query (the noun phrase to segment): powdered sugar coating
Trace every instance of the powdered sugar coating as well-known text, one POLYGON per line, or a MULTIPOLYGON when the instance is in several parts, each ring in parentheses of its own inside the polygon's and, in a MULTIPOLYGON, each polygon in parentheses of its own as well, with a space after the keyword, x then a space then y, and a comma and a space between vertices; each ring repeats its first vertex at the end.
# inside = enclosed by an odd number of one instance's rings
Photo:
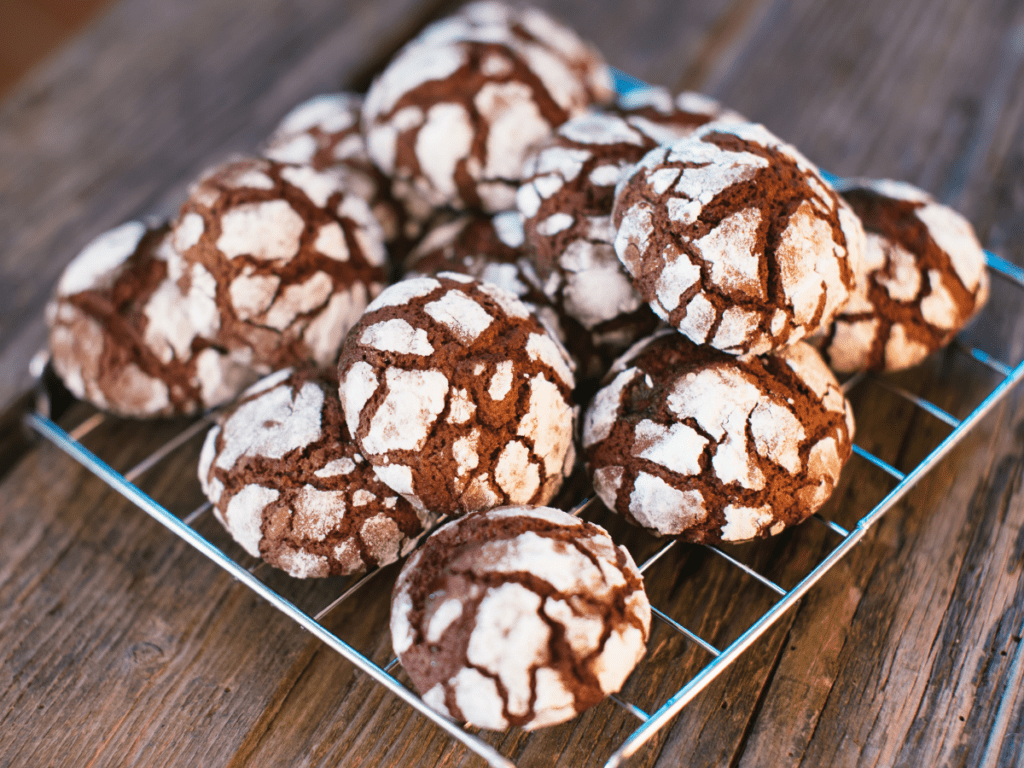
POLYGON ((393 193, 404 202, 412 217, 422 223, 437 207, 479 208, 492 213, 511 207, 525 149, 569 117, 579 113, 598 96, 604 100, 611 95, 608 72, 600 57, 573 34, 535 9, 518 10, 496 3, 466 5, 459 13, 428 26, 396 55, 370 87, 364 104, 363 123, 369 154, 383 172, 394 179, 393 193))
POLYGON ((614 248, 640 293, 657 315, 694 341, 733 354, 766 353, 828 326, 852 292, 862 256, 864 235, 858 219, 806 158, 757 124, 714 122, 699 128, 692 136, 649 152, 617 186, 613 220, 617 228, 614 248))
POLYGON ((652 532, 700 542, 735 541, 771 535, 808 517, 828 498, 851 451, 853 427, 852 410, 820 356, 803 341, 780 349, 775 356, 738 358, 695 344, 671 330, 638 344, 616 363, 611 382, 596 395, 584 418, 583 445, 596 491, 607 506, 652 532))
POLYGON ((124 416, 144 418, 189 413, 225 402, 254 379, 254 373, 215 346, 220 323, 214 299, 214 279, 203 267, 186 265, 173 247, 167 226, 152 227, 140 222, 130 222, 96 238, 68 265, 46 310, 52 363, 72 393, 98 407, 124 416))
POLYGON ((515 724, 528 730, 565 721, 619 689, 644 652, 650 629, 651 611, 638 570, 625 548, 616 547, 604 529, 552 508, 504 507, 465 516, 434 533, 404 566, 393 593, 391 628, 395 651, 429 706, 450 716, 484 728, 502 729, 515 724))
POLYGON ((410 237, 416 235, 416 228, 406 232, 405 214, 400 205, 391 197, 388 180, 370 159, 361 129, 362 96, 351 92, 338 92, 318 95, 298 105, 283 118, 271 136, 260 149, 261 156, 283 163, 308 166, 317 171, 330 170, 340 175, 344 188, 365 200, 370 206, 383 231, 385 241, 392 242, 403 236, 410 237))
POLYGON ((218 314, 217 344, 260 374, 298 362, 334 363, 343 336, 383 285, 387 258, 380 228, 364 199, 345 190, 345 175, 332 167, 322 169, 267 160, 236 158, 211 170, 196 183, 172 230, 172 239, 188 269, 202 268, 213 279, 210 289, 218 314))
POLYGON ((214 504, 216 516, 247 551, 298 578, 351 574, 396 560, 403 549, 431 520, 415 511, 410 504, 381 482, 350 440, 343 421, 334 371, 283 369, 254 386, 222 416, 208 434, 200 456, 198 472, 203 491, 214 504))
POLYGON ((841 193, 859 215, 867 232, 866 258, 858 279, 856 291, 822 340, 822 348, 831 366, 840 373, 861 370, 900 370, 921 362, 927 355, 949 342, 984 304, 989 292, 984 252, 969 222, 955 211, 936 202, 929 194, 904 182, 859 179, 845 182, 841 193))
POLYGON ((350 431, 381 479, 417 506, 437 512, 456 513, 508 503, 544 503, 551 499, 572 467, 575 454, 572 441, 575 414, 570 393, 575 384, 571 364, 564 350, 514 296, 496 287, 459 274, 441 273, 435 277, 409 278, 385 290, 347 339, 340 361, 341 397, 350 431), (401 329, 383 341, 385 328, 401 329))
MULTIPOLYGON (((435 224, 406 259, 406 277, 425 277, 447 271, 463 274, 494 285, 516 296, 530 312, 534 313, 550 333, 564 344, 571 336, 564 326, 565 321, 543 290, 526 248, 521 215, 515 211, 506 211, 492 216, 468 213, 435 224)), ((579 361, 575 348, 568 351, 579 361)))
MULTIPOLYGON (((710 98, 705 111, 691 112, 676 108, 667 90, 651 88, 652 98, 615 111, 592 111, 563 123, 552 136, 534 147, 522 166, 524 181, 517 192, 516 203, 524 218, 524 227, 541 283, 552 304, 573 321, 569 336, 575 340, 585 334, 600 357, 590 365, 598 375, 632 342, 654 329, 654 319, 611 247, 616 233, 611 222, 615 186, 637 160, 660 143, 681 138, 723 111, 710 98)), ((583 351, 576 357, 586 364, 588 359, 583 351)))

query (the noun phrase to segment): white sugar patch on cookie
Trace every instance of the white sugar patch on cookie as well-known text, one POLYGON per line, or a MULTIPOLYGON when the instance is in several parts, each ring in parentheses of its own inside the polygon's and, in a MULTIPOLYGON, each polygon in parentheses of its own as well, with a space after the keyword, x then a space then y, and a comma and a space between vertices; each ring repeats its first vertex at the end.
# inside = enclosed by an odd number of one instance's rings
POLYGON ((477 449, 480 433, 479 429, 474 429, 469 435, 458 438, 452 443, 452 455, 456 463, 457 473, 461 478, 479 466, 479 455, 477 449))
POLYGON ((366 520, 361 527, 359 535, 369 555, 379 565, 386 565, 398 559, 402 542, 405 538, 394 519, 383 514, 378 514, 366 520))
POLYGON ((294 395, 291 387, 284 386, 273 389, 242 405, 223 423, 223 446, 215 465, 226 470, 232 468, 241 456, 260 456, 278 460, 288 453, 318 440, 321 433, 321 413, 325 394, 316 384, 307 383, 294 395))
POLYGON ((130 221, 100 235, 89 243, 66 267, 57 286, 57 295, 68 296, 87 290, 101 289, 112 285, 115 271, 135 252, 147 231, 147 227, 142 222, 130 221))
POLYGON ((246 486, 231 498, 223 514, 233 538, 253 557, 260 557, 259 544, 262 538, 262 527, 263 511, 267 505, 275 501, 280 495, 280 491, 253 484, 246 486))
POLYGON ((330 461, 321 468, 315 471, 314 475, 319 478, 325 478, 341 476, 350 474, 355 470, 357 465, 352 458, 346 457, 341 457, 330 461))
POLYGON ((448 390, 448 381, 445 375, 439 371, 409 371, 390 367, 384 375, 389 393, 372 418, 369 431, 361 442, 362 449, 371 454, 383 454, 391 450, 421 450, 434 422, 444 407, 448 390))
POLYGON ((823 278, 813 269, 813 264, 808 258, 808 254, 832 251, 832 230, 829 224, 815 213, 810 203, 804 200, 790 217, 776 250, 784 294, 792 307, 796 322, 802 325, 809 325, 814 318, 823 290, 823 278))
POLYGON ((415 150, 421 172, 439 194, 438 203, 455 196, 457 192, 454 176, 457 163, 470 154, 475 132, 469 115, 463 105, 451 103, 442 103, 432 106, 427 112, 427 120, 417 135, 415 150))
POLYGON ((536 227, 537 233, 545 237, 549 237, 568 229, 574 224, 575 220, 573 216, 565 213, 556 213, 537 223, 536 227))
POLYGON ((737 483, 746 488, 756 490, 763 488, 764 476, 748 455, 746 434, 747 418, 761 396, 760 389, 732 368, 719 367, 688 374, 676 381, 667 399, 668 406, 681 419, 692 418, 718 442, 712 460, 712 465, 717 476, 724 483, 737 483))
POLYGON ((272 200, 263 202, 242 204, 227 211, 221 218, 221 234, 215 245, 229 260, 244 255, 267 261, 289 261, 298 253, 299 239, 305 227, 305 221, 286 200, 272 200))
POLYGON ((320 490, 307 483, 299 490, 295 500, 292 521, 293 532, 301 537, 315 541, 323 541, 332 530, 336 529, 344 517, 346 508, 345 491, 333 490, 320 490))
POLYGON ((510 359, 497 364, 489 386, 488 393, 491 398, 496 401, 502 401, 511 390, 513 379, 514 364, 510 359))
POLYGON ((506 315, 510 317, 523 319, 530 316, 530 311, 515 295, 504 289, 491 283, 486 282, 482 282, 476 285, 477 290, 494 299, 499 305, 506 315))
POLYGON ((464 344, 469 344, 476 340, 493 322, 492 316, 479 304, 462 291, 450 290, 439 299, 424 305, 424 311, 435 320, 449 328, 459 341, 464 344))
POLYGON ((601 389, 594 397, 585 415, 583 430, 583 445, 587 448, 607 438, 610 434, 618 418, 621 405, 622 393, 629 384, 642 373, 638 368, 630 368, 617 374, 611 383, 601 389))
POLYGON ((760 456, 771 460, 783 467, 791 474, 795 474, 801 470, 802 464, 799 453, 800 447, 806 436, 805 430, 793 412, 785 406, 775 402, 762 400, 752 411, 750 417, 750 428, 756 450, 760 456))
POLYGON ((632 454, 663 466, 672 471, 684 476, 697 475, 701 470, 700 460, 709 441, 687 425, 678 423, 667 426, 645 419, 637 424, 634 430, 634 442, 632 448, 632 454))
POLYGON ((936 203, 931 203, 915 210, 915 216, 925 224, 931 237, 936 243, 949 257, 955 272, 966 289, 975 292, 981 280, 985 265, 984 255, 974 231, 969 222, 954 210, 936 203))
POLYGON ((354 364, 344 376, 341 387, 342 403, 345 414, 346 422, 350 431, 354 433, 358 431, 362 409, 379 387, 379 381, 373 368, 367 362, 359 361, 354 364))
POLYGON ((937 270, 929 270, 928 275, 931 291, 920 301, 920 308, 922 316, 926 322, 940 329, 948 331, 956 328, 961 318, 961 313, 952 295, 946 286, 941 273, 937 270))
POLYGON ((707 235, 695 241, 693 245, 702 258, 711 265, 711 281, 729 295, 737 293, 762 299, 765 295, 760 275, 760 257, 756 250, 758 229, 761 222, 760 210, 756 208, 746 208, 727 217, 707 235))
POLYGON ((570 364, 558 344, 548 334, 531 333, 527 341, 526 352, 531 360, 543 362, 552 368, 565 385, 571 387, 575 386, 575 381, 570 364))
POLYGON ((558 474, 564 457, 572 440, 573 428, 573 410, 563 397, 557 386, 540 374, 530 378, 530 390, 529 409, 520 422, 516 434, 527 438, 532 442, 535 453, 543 459, 545 471, 549 476, 558 474))
POLYGON ((562 124, 558 129, 558 133, 571 141, 583 144, 609 145, 620 143, 626 143, 638 146, 643 146, 644 142, 643 136, 628 125, 625 120, 617 116, 597 113, 592 113, 574 119, 562 124))
POLYGON ((264 325, 279 331, 284 331, 289 328, 299 315, 307 314, 324 305, 332 294, 334 287, 331 277, 326 272, 318 271, 302 283, 289 285, 282 291, 264 317, 264 325))
POLYGON ((359 339, 359 343, 381 351, 427 356, 434 352, 434 347, 430 344, 426 331, 421 328, 414 328, 407 320, 397 318, 380 322, 366 327, 359 339))
POLYGON ((756 537, 762 528, 774 520, 770 506, 765 505, 757 508, 729 505, 724 510, 726 521, 721 533, 723 541, 744 541, 756 537))
POLYGON ((702 494, 696 490, 681 490, 669 484, 659 477, 645 472, 640 472, 633 484, 633 489, 630 495, 629 511, 641 525, 667 535, 680 533, 707 517, 707 512, 702 494))
POLYGON ((602 570, 585 554, 576 548, 556 539, 541 536, 531 531, 525 531, 514 538, 485 543, 480 547, 476 568, 477 573, 513 573, 526 572, 547 583, 557 592, 565 594, 589 593, 596 597, 600 597, 608 592, 609 585, 602 570))
POLYGON ((447 629, 463 615, 463 602, 456 598, 451 598, 444 601, 436 608, 427 625, 426 637, 427 643, 438 643, 447 629))
POLYGON ((205 223, 203 218, 199 213, 189 212, 179 220, 172 230, 171 238, 174 248, 183 253, 198 243, 205 231, 205 223))
POLYGON ((550 134, 551 126, 544 118, 534 100, 531 87, 523 83, 513 82, 500 83, 488 82, 475 94, 473 102, 479 113, 489 124, 483 177, 494 179, 517 179, 521 172, 523 154, 528 146, 550 134))
POLYGON ((506 583, 496 588, 489 589, 477 608, 477 624, 469 640, 466 655, 468 662, 497 676, 505 690, 508 711, 514 715, 524 715, 529 711, 531 692, 530 668, 545 663, 548 658, 547 646, 551 630, 539 615, 541 597, 518 583, 506 583))
POLYGON ((509 725, 504 716, 504 701, 499 692, 497 681, 484 675, 472 667, 465 667, 449 682, 452 687, 457 705, 461 711, 471 713, 473 722, 483 727, 504 731, 509 725))
POLYGON ((243 272, 231 282, 228 291, 232 306, 237 317, 242 320, 247 320, 262 315, 274 301, 281 279, 277 275, 252 274, 252 267, 247 267, 243 272))
POLYGON ((302 338, 310 348, 316 361, 321 365, 330 365, 336 361, 341 343, 346 333, 359 319, 368 299, 366 287, 357 282, 347 291, 342 290, 333 293, 324 308, 314 316, 302 334, 302 338))
POLYGON ((530 501, 540 486, 540 468, 531 461, 529 448, 519 441, 512 441, 503 448, 498 458, 494 471, 495 480, 502 491, 506 493, 512 503, 524 503, 530 501))
POLYGON ((473 400, 471 394, 465 389, 453 387, 451 394, 449 406, 449 413, 448 422, 454 424, 463 424, 468 422, 476 412, 477 406, 473 400))
POLYGON ((417 298, 425 296, 441 288, 441 283, 433 278, 423 277, 419 278, 410 278, 393 284, 380 293, 366 308, 367 313, 374 312, 386 307, 405 305, 417 298))
MULTIPOLYGON (((881 262, 871 276, 873 280, 884 288, 891 299, 902 302, 909 302, 916 299, 921 288, 921 273, 915 256, 900 245, 874 233, 867 233, 870 252, 874 254, 881 253, 881 262), (881 271, 887 266, 887 270, 881 271)), ((878 257, 874 257, 871 261, 876 262, 878 257)))
POLYGON ((339 223, 331 222, 320 227, 314 242, 314 247, 318 252, 335 260, 344 262, 350 260, 350 252, 345 239, 344 233, 339 223))

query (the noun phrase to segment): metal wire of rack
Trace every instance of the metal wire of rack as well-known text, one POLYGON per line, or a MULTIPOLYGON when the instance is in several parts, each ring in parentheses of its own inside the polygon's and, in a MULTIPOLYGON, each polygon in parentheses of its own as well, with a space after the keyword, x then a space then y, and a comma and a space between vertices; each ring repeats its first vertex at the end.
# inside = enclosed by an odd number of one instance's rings
MULTIPOLYGON (((694 676, 650 713, 620 694, 611 699, 640 722, 606 762, 606 768, 618 767, 678 715, 682 709, 744 653, 864 537, 870 527, 898 503, 911 488, 952 450, 1024 377, 1024 362, 1011 366, 980 349, 958 340, 952 346, 953 354, 963 355, 995 373, 1000 381, 962 421, 931 402, 881 377, 858 375, 843 383, 847 393, 871 380, 951 427, 952 431, 919 462, 905 473, 856 444, 853 449, 857 459, 889 475, 896 484, 851 530, 817 513, 813 518, 837 542, 795 586, 787 589, 719 547, 704 547, 717 557, 775 594, 775 602, 737 638, 721 649, 655 605, 652 613, 661 624, 710 657, 694 676)), ((246 567, 220 547, 201 534, 195 527, 211 508, 207 502, 179 517, 141 490, 134 481, 209 427, 210 415, 196 421, 130 469, 120 474, 80 442, 107 418, 99 412, 68 432, 48 417, 44 399, 42 408, 26 416, 28 425, 176 535, 362 671, 493 766, 511 768, 515 765, 482 737, 428 708, 420 698, 393 674, 399 662, 394 658, 381 666, 324 626, 323 619, 373 578, 380 570, 349 580, 339 594, 315 614, 302 609, 258 576, 259 566, 246 567)), ((1024 269, 986 252, 990 273, 1024 292, 1024 269)), ((644 574, 678 544, 675 540, 666 542, 638 565, 644 574)), ((586 498, 572 510, 577 515, 591 504, 586 498)))

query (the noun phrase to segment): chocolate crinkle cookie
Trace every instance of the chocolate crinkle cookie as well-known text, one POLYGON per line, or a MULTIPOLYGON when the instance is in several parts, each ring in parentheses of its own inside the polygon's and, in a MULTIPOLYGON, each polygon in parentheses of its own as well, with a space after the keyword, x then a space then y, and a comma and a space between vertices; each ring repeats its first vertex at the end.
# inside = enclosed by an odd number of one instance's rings
POLYGON ((99 408, 122 416, 144 418, 193 413, 226 402, 256 378, 248 366, 237 363, 214 341, 219 325, 218 311, 203 275, 192 275, 169 243, 169 228, 131 221, 102 234, 86 246, 66 268, 46 309, 52 365, 72 394, 99 408))
POLYGON ((343 176, 335 171, 254 158, 235 158, 212 169, 193 186, 172 229, 171 243, 188 265, 202 275, 205 290, 214 298, 219 315, 217 340, 236 359, 261 374, 306 361, 324 365, 335 364, 343 335, 357 320, 371 298, 383 288, 388 261, 380 226, 363 198, 346 190, 343 176))
POLYGON ((594 488, 607 507, 653 533, 701 543, 732 542, 773 535, 813 514, 828 499, 852 450, 853 412, 830 371, 812 346, 800 341, 769 356, 734 357, 706 346, 698 346, 672 330, 639 343, 618 361, 609 374, 610 382, 593 398, 584 418, 583 443, 594 488))
POLYGON ((641 295, 658 315, 695 342, 733 354, 766 353, 828 327, 853 291, 864 248, 864 232, 858 218, 811 164, 792 146, 785 144, 760 125, 745 123, 709 123, 687 138, 649 152, 617 187, 613 218, 616 229, 615 249, 641 295))
POLYGON ((665 89, 639 89, 647 98, 633 97, 628 107, 617 111, 592 111, 563 123, 552 135, 532 147, 523 164, 523 182, 516 194, 516 206, 523 215, 526 240, 545 294, 560 313, 570 319, 567 334, 572 340, 584 339, 597 356, 588 361, 586 352, 569 347, 583 363, 582 375, 600 377, 618 355, 639 338, 652 332, 658 321, 635 287, 614 250, 615 231, 611 218, 616 185, 644 155, 662 143, 681 138, 723 112, 714 101, 692 94, 692 111, 677 108, 665 89))
POLYGON ((556 509, 512 506, 466 515, 435 532, 403 567, 392 597, 391 631, 394 650, 428 706, 445 715, 483 728, 496 729, 519 726, 528 730, 564 722, 619 690, 643 654, 650 629, 651 611, 640 574, 625 547, 616 547, 604 529, 556 509))
POLYGON ((970 223, 956 211, 935 201, 929 194, 909 184, 887 180, 849 180, 841 188, 842 195, 860 217, 867 233, 865 260, 854 295, 843 308, 822 341, 821 348, 830 365, 838 372, 901 370, 921 362, 930 353, 945 345, 986 302, 989 288, 984 252, 970 223))
POLYGON ((600 55, 571 31, 535 8, 513 8, 496 2, 470 3, 454 15, 434 23, 403 48, 371 85, 364 102, 363 121, 369 154, 381 170, 393 179, 392 190, 414 220, 425 221, 434 209, 445 206, 498 212, 512 207, 526 148, 565 120, 581 112, 597 99, 608 100, 612 95, 610 74, 600 55))
POLYGON ((206 436, 197 472, 204 492, 213 504, 216 517, 247 552, 299 578, 352 574, 397 560, 431 520, 378 480, 370 465, 359 455, 346 430, 338 398, 336 371, 299 368, 278 371, 256 383, 222 416, 206 436))
POLYGON ((443 273, 435 277, 406 279, 382 291, 347 337, 340 358, 341 397, 349 430, 380 478, 418 508, 449 515, 511 503, 547 504, 571 471, 574 461, 573 433, 575 416, 571 393, 575 383, 571 362, 563 348, 516 297, 492 284, 454 273, 443 273))
POLYGON ((298 105, 283 118, 274 132, 261 148, 260 155, 277 162, 311 166, 317 171, 337 171, 346 191, 355 193, 368 202, 382 228, 386 243, 417 235, 416 229, 408 233, 403 208, 390 196, 390 181, 370 160, 361 128, 362 96, 356 93, 338 92, 316 96, 298 105))

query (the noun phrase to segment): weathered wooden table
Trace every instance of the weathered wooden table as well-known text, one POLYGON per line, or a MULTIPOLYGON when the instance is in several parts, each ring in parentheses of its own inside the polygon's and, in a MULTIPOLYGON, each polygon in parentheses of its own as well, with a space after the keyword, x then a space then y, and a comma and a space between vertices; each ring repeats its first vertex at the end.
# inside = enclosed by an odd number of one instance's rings
MULTIPOLYGON (((49 445, 28 444, 9 418, 0 427, 0 766, 257 765, 460 765, 478 762, 436 727, 394 699, 49 445)), ((1020 393, 1013 393, 777 625, 630 762, 635 766, 1014 765, 1024 761, 1024 580, 1024 422, 1020 393)), ((340 87, 363 89, 388 56, 426 22, 452 5, 403 0, 124 0, 22 83, 0 106, 0 404, 25 391, 30 357, 44 342, 43 305, 63 266, 90 237, 135 215, 173 213, 187 184, 202 168, 234 151, 251 151, 291 106, 310 95, 340 87)), ((969 216, 989 250, 1024 264, 1024 4, 993 0, 933 2, 762 0, 590 3, 538 0, 597 44, 614 66, 652 83, 703 90, 770 128, 837 175, 891 176, 916 183, 969 216)), ((653 598, 720 647, 735 638, 772 598, 701 551, 677 546, 648 575, 653 598)), ((513 731, 493 741, 522 766, 599 765, 637 724, 626 711, 606 702, 573 722, 530 736, 513 731)), ((856 397, 860 443, 896 467, 912 465, 950 429, 878 386, 856 397)), ((893 380, 962 416, 992 387, 987 373, 948 352, 893 380)), ((393 573, 387 572, 325 620, 334 630, 377 660, 388 655, 386 596, 393 573)), ((660 702, 705 660, 673 634, 655 631, 644 673, 626 687, 633 699, 660 702)), ((986 350, 1016 364, 1024 355, 1024 309, 1017 294, 996 283, 992 311, 970 333, 986 350)), ((181 426, 110 421, 88 435, 89 444, 120 468, 129 466, 181 426)), ((785 585, 807 570, 828 533, 800 531, 741 554, 785 585)), ((143 488, 184 510, 198 502, 193 445, 138 480, 143 488)), ((856 519, 893 485, 880 473, 863 472, 843 485, 830 509, 839 518, 856 519)), ((310 584, 299 596, 315 602, 324 587, 310 584)), ((71 426, 89 413, 77 406, 64 417, 71 426)))

